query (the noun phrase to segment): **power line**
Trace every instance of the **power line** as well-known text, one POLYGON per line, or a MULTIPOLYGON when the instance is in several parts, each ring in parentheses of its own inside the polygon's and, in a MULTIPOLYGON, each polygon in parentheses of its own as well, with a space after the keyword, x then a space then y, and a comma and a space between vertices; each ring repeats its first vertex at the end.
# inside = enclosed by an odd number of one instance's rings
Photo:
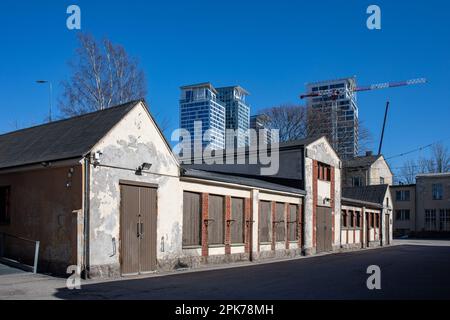
POLYGON ((389 160, 395 158, 402 157, 409 154, 424 150, 425 149, 429 148, 436 144, 450 139, 450 137, 448 138, 436 141, 427 145, 419 147, 415 149, 389 157, 385 158, 385 160, 389 160))

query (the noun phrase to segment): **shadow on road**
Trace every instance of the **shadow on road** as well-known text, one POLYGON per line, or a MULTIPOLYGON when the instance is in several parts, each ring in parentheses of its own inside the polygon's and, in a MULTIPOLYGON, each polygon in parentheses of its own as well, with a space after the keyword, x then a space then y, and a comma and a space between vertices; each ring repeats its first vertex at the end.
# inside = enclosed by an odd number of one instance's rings
POLYGON ((187 299, 204 300, 219 299, 223 300, 258 299, 266 300, 289 299, 450 299, 450 247, 441 246, 399 245, 380 249, 334 254, 304 259, 290 260, 267 264, 258 264, 244 267, 177 274, 167 276, 127 279, 82 285, 81 290, 58 289, 54 297, 65 299, 187 299), (378 265, 381 270, 381 290, 369 290, 365 284, 369 276, 366 272, 369 265, 378 265))

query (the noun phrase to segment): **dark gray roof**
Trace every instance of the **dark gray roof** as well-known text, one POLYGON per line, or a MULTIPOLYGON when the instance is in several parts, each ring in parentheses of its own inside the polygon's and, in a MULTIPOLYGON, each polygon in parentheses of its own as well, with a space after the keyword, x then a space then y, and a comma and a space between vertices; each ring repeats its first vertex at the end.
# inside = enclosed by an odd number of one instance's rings
POLYGON ((373 185, 361 187, 348 187, 342 189, 342 197, 344 198, 362 201, 374 203, 378 204, 383 205, 384 198, 389 186, 385 184, 381 185, 373 185))
POLYGON ((192 169, 188 169, 184 168, 182 171, 182 176, 185 177, 202 179, 220 182, 237 184, 247 186, 278 191, 304 195, 306 192, 300 189, 289 187, 261 180, 260 179, 244 177, 236 175, 208 171, 192 169))
POLYGON ((353 199, 346 198, 342 197, 341 199, 341 203, 344 205, 355 205, 359 206, 361 205, 370 208, 383 208, 383 206, 379 204, 366 201, 364 201, 353 199))
POLYGON ((130 102, 103 110, 86 114, 63 120, 53 122, 0 135, 0 169, 10 168, 20 166, 52 161, 80 158, 89 152, 95 144, 109 132, 140 100, 130 102))
POLYGON ((320 139, 325 136, 313 136, 315 137, 310 137, 302 139, 295 140, 284 142, 279 143, 280 149, 284 148, 297 147, 301 147, 306 146, 320 139))
POLYGON ((372 155, 370 156, 361 156, 346 160, 343 163, 344 167, 350 167, 348 168, 357 167, 366 167, 370 166, 377 160, 382 156, 380 155, 372 155))

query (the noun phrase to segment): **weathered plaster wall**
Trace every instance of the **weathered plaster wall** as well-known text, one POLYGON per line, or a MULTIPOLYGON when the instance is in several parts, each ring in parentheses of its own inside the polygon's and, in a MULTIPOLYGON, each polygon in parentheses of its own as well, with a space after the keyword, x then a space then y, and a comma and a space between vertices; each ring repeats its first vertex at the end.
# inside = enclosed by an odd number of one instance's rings
MULTIPOLYGON (((334 175, 334 184, 335 188, 334 193, 334 242, 335 246, 339 245, 340 234, 341 190, 341 163, 339 158, 324 137, 307 146, 305 158, 305 189, 306 193, 305 202, 305 242, 304 247, 306 252, 310 251, 313 250, 313 230, 315 227, 313 223, 313 207, 315 203, 315 199, 313 199, 313 160, 327 164, 335 168, 334 175)), ((329 193, 319 189, 320 194, 317 195, 320 200, 330 194, 329 193)))
POLYGON ((179 182, 179 171, 177 163, 142 104, 132 110, 101 142, 96 145, 93 151, 102 151, 101 165, 96 167, 91 166, 90 181, 90 265, 93 276, 106 276, 115 275, 120 272, 120 202, 121 198, 119 181, 124 180, 150 183, 158 185, 157 196, 157 256, 158 260, 170 259, 182 253, 181 245, 182 241, 182 194, 179 182), (140 176, 135 174, 135 169, 145 162, 151 164, 150 173, 144 173, 140 176))
POLYGON ((373 185, 382 184, 380 179, 384 177, 384 184, 392 185, 393 183, 393 176, 386 162, 383 157, 380 157, 379 159, 374 162, 370 168, 369 175, 369 179, 371 179, 367 182, 371 185, 373 185))
MULTIPOLYGON (((43 168, 36 170, 4 174, 0 174, 0 186, 10 186, 10 211, 11 221, 9 225, 0 225, 0 231, 17 236, 40 241, 38 272, 51 272, 59 274, 65 274, 67 266, 77 264, 77 216, 73 211, 82 209, 82 170, 80 164, 71 166, 43 168)), ((12 240, 8 238, 6 243, 12 245, 13 252, 24 258, 27 263, 32 263, 34 252, 34 246, 23 241, 12 240)))

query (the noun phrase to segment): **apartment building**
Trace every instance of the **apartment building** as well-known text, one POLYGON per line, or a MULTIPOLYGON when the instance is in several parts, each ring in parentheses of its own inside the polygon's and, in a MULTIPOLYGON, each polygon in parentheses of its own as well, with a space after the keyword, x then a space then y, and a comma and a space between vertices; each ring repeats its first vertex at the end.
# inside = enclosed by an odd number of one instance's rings
POLYGON ((218 99, 218 92, 211 83, 201 83, 199 84, 189 85, 181 87, 180 108, 180 127, 190 132, 192 148, 202 149, 209 145, 211 149, 225 149, 225 134, 226 112, 225 104, 218 99), (199 126, 197 129, 196 124, 199 126))
POLYGON ((233 129, 235 134, 226 136, 226 145, 229 146, 233 145, 237 147, 244 147, 249 145, 249 138, 248 133, 250 117, 250 108, 246 102, 246 97, 250 94, 245 89, 239 86, 231 86, 225 87, 217 88, 218 95, 218 99, 224 104, 226 112, 226 121, 225 125, 226 129, 233 129))

